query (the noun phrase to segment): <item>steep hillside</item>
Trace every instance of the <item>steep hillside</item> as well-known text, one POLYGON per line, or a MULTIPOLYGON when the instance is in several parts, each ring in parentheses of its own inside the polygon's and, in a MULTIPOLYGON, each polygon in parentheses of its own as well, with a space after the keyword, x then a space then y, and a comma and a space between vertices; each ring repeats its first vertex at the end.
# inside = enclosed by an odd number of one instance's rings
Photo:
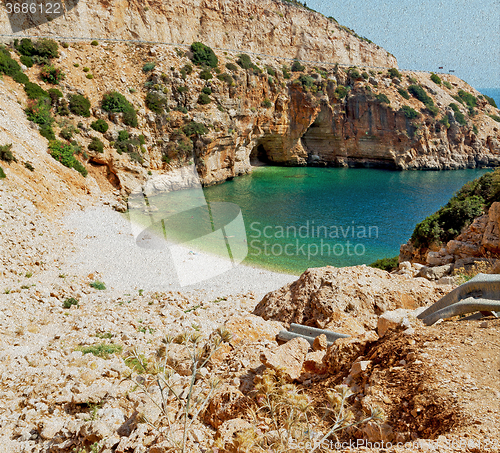
MULTIPOLYGON (((163 46, 77 42, 64 44, 51 63, 60 79, 58 84, 44 83, 44 60, 25 70, 30 79, 48 92, 39 96, 48 98, 50 89, 59 90, 48 108, 55 121, 45 136, 67 145, 73 142, 85 166, 108 180, 107 184, 125 196, 143 186, 154 189, 163 185, 171 170, 195 162, 204 184, 216 183, 250 171, 252 159, 282 165, 383 166, 398 169, 451 169, 498 165, 500 152, 498 110, 470 86, 453 76, 443 75, 441 80, 426 73, 400 72, 393 68, 389 70, 303 65, 296 61, 291 65, 284 65, 271 58, 255 58, 218 52, 214 66, 193 64, 193 52, 163 46), (78 110, 68 111, 68 102, 77 95, 87 98, 91 107, 84 115, 78 110), (98 119, 106 123, 102 131, 90 126, 98 119), (104 97, 115 91, 111 105, 103 105, 104 97)), ((20 86, 6 77, 5 81, 18 87, 16 100, 24 107, 29 104, 20 86)), ((44 154, 49 142, 39 138, 43 144, 35 150, 44 154)), ((2 145, 21 140, 2 135, 2 145)), ((11 47, 11 57, 20 62, 20 55, 11 47)), ((15 171, 17 163, 11 163, 6 170, 15 171)))
POLYGON ((0 29, 2 33, 21 32, 36 36, 45 36, 119 40, 128 39, 189 45, 193 42, 200 41, 217 48, 249 51, 288 58, 388 67, 396 66, 396 59, 385 50, 365 39, 361 39, 353 32, 318 13, 286 1, 260 0, 256 3, 240 0, 176 0, 167 2, 153 1, 137 1, 73 0, 65 3, 68 12, 63 15, 45 14, 45 18, 28 13, 8 15, 5 8, 0 11, 0 29))

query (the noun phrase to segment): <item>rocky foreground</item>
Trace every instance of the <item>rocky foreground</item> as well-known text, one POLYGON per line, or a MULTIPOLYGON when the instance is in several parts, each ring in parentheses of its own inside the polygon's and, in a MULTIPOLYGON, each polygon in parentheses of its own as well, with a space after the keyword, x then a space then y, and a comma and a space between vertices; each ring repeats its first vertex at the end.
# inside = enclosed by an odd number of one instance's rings
POLYGON ((414 318, 419 308, 435 301, 454 287, 365 267, 310 269, 295 282, 266 295, 262 300, 253 293, 237 294, 208 300, 204 291, 186 293, 139 290, 101 289, 99 269, 84 275, 75 274, 71 261, 77 251, 73 232, 64 230, 60 217, 50 219, 5 181, 0 182, 1 293, 0 298, 0 452, 170 452, 314 451, 302 442, 319 440, 333 427, 336 413, 343 407, 347 424, 369 418, 371 409, 380 408, 384 415, 337 433, 338 440, 357 443, 359 451, 376 450, 382 441, 394 443, 393 451, 432 451, 498 451, 500 387, 498 377, 499 320, 448 322, 425 328, 414 318), (279 345, 276 335, 294 321, 352 335, 329 346, 321 335, 312 346, 301 338, 279 345), (268 410, 274 404, 282 410, 277 416, 268 410), (347 401, 349 409, 338 402, 352 392, 347 401))

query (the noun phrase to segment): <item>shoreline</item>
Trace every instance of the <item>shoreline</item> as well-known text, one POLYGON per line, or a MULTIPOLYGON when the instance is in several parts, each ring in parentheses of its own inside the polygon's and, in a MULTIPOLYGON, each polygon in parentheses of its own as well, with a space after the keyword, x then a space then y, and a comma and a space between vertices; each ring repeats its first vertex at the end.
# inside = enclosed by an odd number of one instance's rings
MULTIPOLYGON (((227 259, 200 252, 193 252, 185 247, 164 243, 161 248, 143 248, 138 246, 134 237, 134 225, 117 212, 108 207, 95 205, 84 210, 70 212, 63 219, 65 226, 75 232, 74 241, 77 250, 69 259, 68 265, 77 273, 81 275, 97 273, 107 286, 115 289, 128 290, 202 292, 207 298, 222 297, 251 292, 257 297, 262 297, 266 294, 298 279, 297 275, 276 272, 243 264, 229 266, 227 259), (196 282, 198 275, 182 275, 184 285, 179 280, 178 274, 198 267, 200 272, 210 277, 196 282), (175 264, 171 253, 175 247, 175 264)), ((135 227, 144 230, 144 226, 136 225, 135 227)))

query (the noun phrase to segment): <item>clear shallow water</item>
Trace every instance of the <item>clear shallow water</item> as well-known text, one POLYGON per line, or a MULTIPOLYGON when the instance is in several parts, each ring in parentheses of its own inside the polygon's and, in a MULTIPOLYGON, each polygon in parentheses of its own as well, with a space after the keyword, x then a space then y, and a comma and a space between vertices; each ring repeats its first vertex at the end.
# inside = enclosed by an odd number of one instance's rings
POLYGON ((239 234, 223 233, 230 238, 233 253, 241 255, 248 246, 248 253, 243 263, 280 271, 299 274, 309 267, 332 265, 337 267, 371 263, 380 258, 397 256, 400 245, 408 240, 416 224, 445 204, 464 183, 482 175, 489 170, 463 170, 439 172, 423 171, 408 171, 404 172, 370 169, 258 167, 251 174, 202 190, 211 209, 198 207, 204 203, 202 191, 181 191, 149 199, 150 203, 160 209, 149 217, 143 216, 144 224, 156 223, 156 230, 170 240, 181 242, 201 237, 192 247, 215 253, 227 248, 222 237, 207 238, 206 233, 215 230, 234 219, 235 211, 217 213, 221 202, 230 202, 240 207, 245 225, 246 239, 239 234))

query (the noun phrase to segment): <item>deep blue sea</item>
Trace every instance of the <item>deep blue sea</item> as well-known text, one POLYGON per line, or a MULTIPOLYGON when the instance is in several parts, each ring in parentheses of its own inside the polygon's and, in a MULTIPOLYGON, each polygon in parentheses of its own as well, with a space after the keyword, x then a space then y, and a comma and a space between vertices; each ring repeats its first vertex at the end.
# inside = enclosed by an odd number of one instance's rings
MULTIPOLYGON (((307 168, 273 167, 257 167, 252 173, 203 190, 209 205, 216 207, 216 202, 231 202, 241 208, 246 231, 246 238, 242 238, 238 244, 249 248, 245 263, 281 271, 299 274, 308 268, 328 265, 343 266, 371 263, 380 258, 397 256, 401 245, 409 239, 416 224, 445 204, 462 185, 490 170, 424 171, 393 171, 373 169, 307 168)), ((190 208, 200 205, 200 192, 180 191, 150 202, 161 209, 154 216, 156 221, 174 212, 181 213, 181 217, 163 222, 162 226, 169 239, 178 239, 182 242, 214 227, 212 211, 199 221, 195 221, 196 213, 190 208)), ((221 247, 220 237, 218 245, 202 238, 199 245, 203 250, 213 251, 215 246, 221 247)), ((226 231, 227 236, 235 242, 238 236, 226 231)))

